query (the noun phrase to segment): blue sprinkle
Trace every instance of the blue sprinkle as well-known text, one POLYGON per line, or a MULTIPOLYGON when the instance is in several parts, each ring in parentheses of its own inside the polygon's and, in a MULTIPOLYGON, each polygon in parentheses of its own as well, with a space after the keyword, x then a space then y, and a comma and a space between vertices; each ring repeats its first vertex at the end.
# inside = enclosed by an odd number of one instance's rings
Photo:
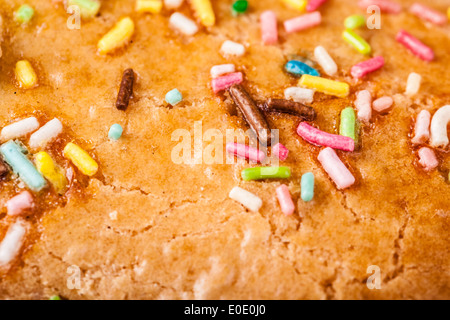
POLYGON ((46 181, 43 177, 37 170, 33 164, 23 153, 23 147, 20 146, 13 141, 9 141, 0 147, 0 151, 3 156, 4 160, 10 165, 13 170, 20 178, 31 190, 35 191, 39 191, 46 186, 46 181))
POLYGON ((166 102, 174 106, 183 100, 183 98, 181 92, 177 89, 173 89, 166 94, 165 98, 166 102))
POLYGON ((303 201, 308 202, 312 200, 314 196, 314 179, 315 181, 314 175, 312 172, 308 172, 303 175, 301 179, 301 197, 303 201))
POLYGON ((285 70, 289 73, 295 76, 300 76, 305 74, 313 76, 320 76, 320 73, 315 69, 302 62, 296 60, 292 60, 288 62, 287 62, 285 66, 285 70))
POLYGON ((119 124, 113 124, 110 129, 108 135, 109 138, 113 140, 117 140, 122 136, 123 130, 122 126, 119 124))

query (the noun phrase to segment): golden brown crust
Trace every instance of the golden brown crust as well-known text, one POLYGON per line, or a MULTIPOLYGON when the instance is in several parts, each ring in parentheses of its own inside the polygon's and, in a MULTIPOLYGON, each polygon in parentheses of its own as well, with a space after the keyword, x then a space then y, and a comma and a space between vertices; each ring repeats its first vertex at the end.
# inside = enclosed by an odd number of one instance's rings
MULTIPOLYGON (((363 13, 352 1, 332 0, 320 10, 323 15, 322 26, 287 36, 280 26, 280 45, 261 46, 258 21, 259 14, 266 9, 275 9, 281 22, 298 14, 271 0, 253 1, 249 14, 235 19, 230 14, 230 1, 213 1, 218 25, 189 39, 177 35, 168 28, 168 12, 158 15, 137 15, 132 0, 102 1, 101 15, 92 21, 82 21, 81 30, 67 30, 67 15, 59 2, 35 0, 27 1, 38 11, 30 27, 13 27, 11 11, 22 2, 13 0, 0 3, 0 13, 5 19, 3 53, 0 62, 0 119, 2 124, 35 110, 58 117, 97 157, 102 173, 92 178, 83 198, 75 198, 43 217, 41 237, 23 256, 19 265, 0 281, 0 298, 45 299, 56 293, 69 299, 356 299, 450 299, 450 211, 448 174, 450 167, 448 152, 440 152, 441 168, 428 174, 415 167, 416 157, 410 144, 411 124, 422 108, 433 112, 450 101, 449 27, 428 26, 405 11, 398 15, 383 15, 382 30, 360 32, 371 44, 375 55, 383 55, 386 60, 384 69, 368 76, 365 81, 355 82, 349 75, 351 66, 366 59, 342 41, 343 19, 350 14, 363 13), (256 100, 281 97, 285 88, 297 82, 281 71, 288 55, 299 53, 312 57, 316 45, 324 45, 336 61, 340 70, 336 79, 352 84, 352 94, 347 100, 317 94, 313 106, 317 112, 316 124, 323 130, 336 133, 340 111, 352 103, 356 89, 368 88, 375 96, 392 95, 396 103, 389 115, 375 115, 370 126, 362 128, 361 147, 356 153, 338 153, 352 169, 358 184, 346 191, 338 191, 316 160, 319 149, 308 144, 295 134, 298 119, 288 116, 268 115, 270 127, 280 129, 280 140, 291 152, 285 164, 294 170, 289 185, 297 203, 299 199, 299 181, 303 173, 313 171, 316 177, 316 197, 311 203, 298 202, 298 211, 291 217, 282 216, 274 194, 279 182, 241 182, 240 169, 250 166, 243 160, 234 165, 176 165, 171 162, 171 151, 178 142, 170 139, 175 129, 193 130, 195 121, 202 121, 203 132, 210 129, 246 128, 243 120, 226 112, 225 102, 209 88, 211 66, 231 61, 245 74, 245 85, 256 100), (96 56, 96 42, 124 15, 131 15, 137 27, 131 44, 113 56, 96 56), (411 55, 395 41, 395 34, 401 28, 410 31, 434 49, 437 60, 428 64, 411 55), (13 72, 15 62, 23 58, 30 60, 39 76, 39 87, 28 92, 15 88, 13 72), (114 106, 123 69, 132 67, 136 74, 135 93, 125 114, 114 106), (265 202, 259 213, 250 213, 227 196, 236 184, 256 194, 265 202), (227 38, 247 45, 247 53, 241 58, 226 60, 219 53, 220 44, 227 38), (409 72, 417 72, 424 77, 420 93, 412 99, 403 95, 409 72), (381 268, 382 290, 369 290, 365 283, 368 276, 367 268, 373 264, 381 268), (183 107, 167 108, 164 100, 165 92, 178 87, 185 99, 183 107), (81 290, 67 288, 69 266, 77 266, 81 272, 81 290), (107 131, 114 122, 124 126, 124 136, 117 142, 108 141, 107 131)), ((445 0, 428 3, 443 12, 447 9, 445 0)), ((406 7, 415 1, 397 1, 406 7)), ((5 229, 2 217, 1 239, 5 229)), ((186 6, 181 11, 192 15, 186 6)))

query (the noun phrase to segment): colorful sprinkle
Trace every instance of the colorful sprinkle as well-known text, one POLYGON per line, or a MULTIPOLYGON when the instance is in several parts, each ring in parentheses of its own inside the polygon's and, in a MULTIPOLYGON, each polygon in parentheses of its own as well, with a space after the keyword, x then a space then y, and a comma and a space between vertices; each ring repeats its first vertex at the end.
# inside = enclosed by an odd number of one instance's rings
POLYGON ((56 117, 48 122, 38 130, 30 136, 29 145, 32 148, 44 147, 48 143, 54 139, 62 132, 63 128, 62 124, 56 117))
POLYGON ((234 73, 235 71, 235 65, 233 64, 224 64, 222 65, 217 65, 212 67, 210 71, 211 76, 213 79, 229 73, 234 73))
POLYGON ((430 112, 426 110, 422 110, 418 115, 416 120, 415 127, 415 135, 412 140, 413 145, 417 145, 425 143, 429 140, 430 136, 430 130, 431 116, 430 112))
POLYGON ((273 155, 279 159, 279 160, 284 161, 288 158, 289 152, 289 151, 283 144, 279 143, 276 144, 276 145, 272 147, 272 155, 273 155))
POLYGON ((61 299, 58 295, 54 295, 50 297, 49 300, 53 300, 53 301, 57 300, 61 300, 61 299))
POLYGON ((242 179, 246 181, 258 180, 271 179, 286 179, 291 177, 291 171, 289 167, 255 167, 253 168, 249 168, 242 170, 241 175, 242 179))
POLYGON ((450 122, 450 105, 447 105, 440 108, 434 115, 432 119, 431 126, 431 147, 445 147, 449 144, 449 140, 447 132, 447 127, 450 122))
POLYGON ((184 15, 184 14, 176 12, 171 15, 171 16, 169 20, 169 25, 175 30, 187 36, 191 36, 198 32, 198 27, 195 22, 184 15))
POLYGON ((331 56, 330 56, 325 48, 321 46, 317 46, 314 51, 314 54, 317 61, 319 65, 320 65, 327 75, 332 76, 336 74, 338 70, 337 64, 335 62, 331 56))
POLYGON ((36 192, 40 191, 46 186, 46 182, 42 175, 39 173, 33 164, 23 153, 23 148, 17 144, 13 141, 9 141, 0 147, 0 151, 2 154, 5 161, 13 170, 26 185, 32 190, 36 192))
POLYGON ((358 91, 356 94, 355 106, 357 110, 357 116, 360 121, 367 123, 369 122, 372 116, 372 98, 371 93, 367 90, 361 90, 363 91, 358 91))
POLYGON ((292 8, 302 12, 306 9, 307 4, 307 0, 282 0, 283 3, 292 8))
POLYGON ((357 34, 352 30, 345 30, 342 35, 343 39, 348 43, 353 46, 356 50, 362 54, 366 55, 370 54, 372 50, 370 45, 360 36, 357 34))
POLYGON ((177 9, 182 5, 184 0, 164 0, 164 5, 167 9, 171 10, 173 9, 177 9))
POLYGON ((119 124, 113 124, 110 128, 108 134, 109 139, 117 141, 118 140, 121 138, 123 131, 123 129, 121 125, 119 124))
POLYGON ((246 12, 248 8, 248 1, 246 0, 237 0, 233 3, 232 7, 232 11, 234 15, 242 14, 246 12))
POLYGON ((345 189, 351 186, 355 183, 355 178, 345 165, 340 159, 336 153, 332 148, 326 148, 321 150, 318 157, 319 162, 321 163, 323 168, 334 182, 339 190, 345 189))
POLYGON ((341 150, 353 152, 355 147, 355 143, 354 139, 345 136, 339 135, 330 134, 322 131, 313 127, 305 122, 301 122, 297 129, 297 133, 305 140, 312 144, 319 146, 323 146, 341 150))
POLYGON ((434 53, 432 49, 413 36, 407 32, 402 30, 396 35, 396 40, 403 45, 410 51, 415 55, 421 59, 429 62, 434 59, 434 53))
POLYGON ((65 146, 63 152, 65 157, 71 161, 82 173, 89 176, 93 176, 98 170, 98 165, 96 162, 87 152, 77 145, 71 142, 65 146))
POLYGON ((245 54, 245 49, 244 45, 241 44, 230 40, 226 40, 222 45, 220 51, 221 54, 225 57, 232 56, 239 57, 245 54))
POLYGON ((330 80, 325 78, 308 75, 303 75, 299 81, 299 85, 305 87, 321 92, 325 94, 339 97, 344 98, 348 96, 350 89, 349 85, 347 83, 336 81, 330 80))
POLYGON ((306 10, 307 12, 311 12, 316 10, 320 8, 327 0, 308 0, 307 7, 306 5, 306 10))
POLYGON ((132 18, 126 17, 118 21, 114 27, 106 34, 102 37, 98 43, 98 49, 100 54, 104 55, 109 53, 117 49, 126 45, 130 40, 134 32, 135 27, 132 18))
POLYGON ((212 80, 211 84, 213 91, 213 92, 217 94, 219 92, 227 89, 233 85, 238 84, 240 84, 243 80, 243 75, 240 71, 235 73, 231 73, 224 76, 219 77, 212 80))
POLYGON ((67 8, 73 5, 78 6, 80 9, 80 14, 83 19, 90 19, 94 17, 98 14, 101 5, 99 1, 97 0, 68 0, 67 4, 67 8))
POLYGON ((0 134, 1 140, 5 141, 24 136, 34 131, 39 128, 39 124, 38 120, 34 117, 31 117, 15 122, 3 128, 0 134))
POLYGON ((311 201, 314 197, 314 192, 315 178, 313 173, 312 172, 308 172, 308 173, 303 174, 301 180, 301 197, 303 201, 307 202, 311 201))
POLYGON ((393 100, 391 97, 385 96, 380 98, 379 98, 373 102, 372 106, 374 110, 381 113, 386 111, 387 110, 392 106, 394 101, 393 100))
POLYGON ((173 89, 166 94, 165 98, 166 102, 173 106, 177 105, 179 103, 183 100, 183 97, 181 93, 178 89, 173 89))
POLYGON ((299 77, 305 74, 311 75, 314 76, 320 76, 319 72, 313 68, 302 62, 296 60, 292 60, 288 62, 287 62, 285 66, 285 70, 292 75, 299 77))
POLYGON ((230 198, 240 203, 245 207, 254 212, 258 212, 262 205, 263 204, 261 199, 252 193, 239 187, 235 187, 230 191, 229 196, 230 198))
POLYGON ((284 27, 287 33, 291 33, 301 31, 306 29, 311 28, 320 24, 322 19, 321 16, 320 12, 314 12, 312 13, 304 14, 304 15, 288 20, 284 22, 284 27))
POLYGON ((14 20, 20 23, 26 23, 30 22, 33 17, 35 12, 33 8, 27 4, 25 4, 21 6, 14 12, 14 20))
POLYGON ((284 90, 285 99, 291 99, 296 102, 305 103, 312 103, 314 100, 314 90, 296 87, 290 87, 284 90))
POLYGON ((412 96, 418 93, 420 89, 422 78, 423 77, 419 74, 412 72, 414 73, 410 73, 408 77, 406 89, 405 94, 409 96, 412 96))
POLYGON ((53 186, 58 194, 63 194, 66 189, 68 182, 66 178, 63 170, 58 166, 47 152, 43 151, 37 153, 35 157, 35 161, 37 169, 53 186))
POLYGON ((268 11, 263 12, 260 17, 260 23, 262 40, 263 44, 267 45, 271 45, 277 43, 278 41, 278 35, 277 18, 276 14, 272 11, 268 10, 268 11))
POLYGON ((385 62, 383 57, 379 56, 374 58, 373 58, 357 64, 352 67, 351 72, 352 76, 357 79, 361 79, 362 78, 368 74, 377 70, 383 67, 385 62))
POLYGON ((205 27, 210 27, 214 26, 215 22, 215 15, 213 10, 212 5, 210 0, 190 0, 190 3, 197 17, 200 21, 205 27))
POLYGON ((24 237, 26 233, 29 224, 21 219, 17 219, 13 224, 9 226, 8 230, 0 245, 0 266, 3 267, 7 265, 18 255, 24 241, 24 237))
POLYGON ((22 214, 22 212, 28 209, 33 207, 34 203, 32 195, 27 191, 22 191, 22 192, 8 200, 6 203, 7 213, 10 216, 16 216, 22 214))
POLYGON ((18 81, 20 88, 26 89, 30 89, 35 87, 36 85, 37 87, 37 80, 38 82, 37 76, 34 70, 29 61, 25 60, 22 60, 17 62, 15 69, 15 76, 17 81, 18 81))
POLYGON ((263 162, 265 160, 266 156, 264 152, 255 148, 243 144, 233 143, 228 143, 226 146, 226 151, 238 157, 249 160, 259 163, 263 162))
POLYGON ((136 3, 136 11, 140 13, 152 13, 156 14, 161 12, 163 5, 162 1, 160 0, 137 0, 136 3))
POLYGON ((356 117, 354 109, 351 107, 347 107, 341 112, 340 131, 340 135, 348 137, 356 141, 356 117))
POLYGON ((415 15, 421 19, 432 23, 438 25, 443 25, 447 23, 447 17, 443 14, 426 6, 419 3, 414 3, 410 8, 410 12, 415 15))
POLYGON ((423 166, 425 171, 431 171, 436 168, 439 164, 439 162, 436 156, 434 151, 431 149, 426 147, 422 147, 418 152, 419 159, 419 163, 423 166))
POLYGON ((363 15, 353 15, 348 17, 347 17, 344 22, 344 25, 346 29, 350 29, 351 30, 360 28, 366 25, 366 17, 363 15))
POLYGON ((293 214, 295 210, 295 206, 290 193, 289 189, 286 185, 282 184, 284 185, 279 186, 276 190, 277 197, 281 208, 281 211, 287 216, 291 215, 293 214))

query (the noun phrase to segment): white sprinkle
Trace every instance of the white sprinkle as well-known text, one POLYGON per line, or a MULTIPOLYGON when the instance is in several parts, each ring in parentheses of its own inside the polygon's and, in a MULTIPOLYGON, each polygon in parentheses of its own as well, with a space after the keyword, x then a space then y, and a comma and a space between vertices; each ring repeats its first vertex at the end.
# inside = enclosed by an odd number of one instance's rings
POLYGON ((336 74, 338 70, 337 64, 335 62, 324 47, 320 46, 317 46, 314 51, 315 57, 320 66, 321 66, 327 75, 332 76, 336 74))
POLYGON ((191 36, 198 32, 198 28, 194 21, 190 19, 181 13, 176 12, 171 15, 171 16, 169 20, 169 23, 171 27, 182 33, 186 35, 191 36))
POLYGON ((440 108, 434 115, 431 124, 431 146, 436 147, 446 147, 449 143, 449 139, 447 133, 447 127, 450 122, 450 105, 447 105, 440 108))
POLYGON ((295 102, 308 103, 312 103, 314 99, 314 90, 304 88, 296 87, 290 87, 286 89, 285 89, 284 93, 285 95, 285 99, 291 99, 295 101, 295 102))
POLYGON ((422 79, 421 75, 413 72, 414 73, 410 73, 410 75, 408 77, 406 89, 406 95, 411 96, 417 94, 420 88, 422 79))
POLYGON ((39 124, 38 120, 34 117, 30 117, 19 121, 7 126, 2 129, 1 134, 1 139, 5 141, 23 136, 29 133, 34 131, 39 128, 39 124))
POLYGON ((357 108, 357 116, 360 121, 367 123, 369 122, 372 116, 372 98, 371 93, 367 90, 361 90, 356 93, 355 107, 357 108))
POLYGON ((37 131, 31 135, 29 142, 31 148, 43 147, 44 146, 53 139, 57 137, 61 133, 63 128, 61 123, 56 117, 43 126, 37 131))
POLYGON ((109 213, 109 216, 111 220, 117 220, 118 214, 118 212, 116 211, 112 211, 114 212, 109 213))
POLYGON ((164 4, 167 9, 176 9, 180 7, 182 5, 183 1, 184 0, 164 0, 164 4))
POLYGON ((10 226, 3 240, 0 245, 0 266, 4 266, 10 263, 17 255, 21 249, 26 231, 27 224, 23 220, 19 219, 14 224, 10 226))
POLYGON ((236 56, 238 57, 244 55, 245 51, 245 49, 244 45, 228 40, 222 44, 220 51, 223 56, 236 56))
POLYGON ((253 194, 239 187, 235 187, 230 191, 229 196, 230 198, 240 203, 251 211, 258 212, 259 210, 262 206, 262 201, 260 198, 253 194))
POLYGON ((217 65, 212 67, 210 72, 212 78, 216 78, 222 75, 235 72, 235 65, 233 64, 225 64, 221 65, 217 65))
POLYGON ((415 127, 415 135, 412 140, 412 143, 415 145, 426 143, 430 137, 430 129, 431 116, 430 112, 426 110, 422 110, 418 115, 416 120, 415 127))

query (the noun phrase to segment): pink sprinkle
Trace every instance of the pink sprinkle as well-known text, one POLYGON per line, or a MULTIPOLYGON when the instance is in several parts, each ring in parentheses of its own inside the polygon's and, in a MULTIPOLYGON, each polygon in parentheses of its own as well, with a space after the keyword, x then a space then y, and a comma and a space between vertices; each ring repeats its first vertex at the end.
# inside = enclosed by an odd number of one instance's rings
POLYGON ((27 191, 24 191, 10 199, 6 202, 7 214, 11 216, 15 216, 20 214, 25 210, 32 207, 33 205, 33 198, 31 194, 27 191))
POLYGON ((349 187, 355 183, 355 178, 340 159, 336 153, 332 148, 324 148, 319 154, 318 159, 322 165, 324 169, 328 174, 332 180, 336 183, 338 189, 345 189, 349 187))
POLYGON ((370 120, 372 116, 372 100, 371 93, 367 90, 363 90, 358 92, 357 91, 356 96, 355 105, 358 111, 358 119, 364 122, 368 123, 370 120))
POLYGON ((378 99, 373 102, 373 109, 378 112, 383 112, 390 108, 393 104, 393 99, 390 97, 386 96, 378 99))
POLYGON ((231 73, 224 76, 213 79, 211 83, 214 93, 217 93, 228 88, 233 85, 241 83, 243 80, 243 74, 240 72, 234 72, 236 73, 231 73))
POLYGON ((282 161, 284 161, 287 159, 289 152, 289 151, 285 146, 280 143, 279 143, 272 147, 272 154, 282 161))
POLYGON ((401 13, 402 9, 401 5, 388 0, 362 0, 357 4, 364 10, 365 10, 370 6, 374 5, 379 7, 382 12, 396 14, 401 13))
POLYGON ((276 192, 279 203, 281 207, 282 212, 287 216, 291 215, 293 214, 295 210, 295 206, 292 199, 290 192, 287 186, 286 185, 282 185, 276 189, 276 192))
POLYGON ((301 122, 297 129, 297 133, 304 139, 309 142, 315 145, 329 147, 346 151, 354 151, 355 143, 353 139, 345 136, 330 134, 317 129, 311 126, 305 122, 301 122))
POLYGON ((434 53, 432 49, 410 34, 403 30, 402 30, 397 34, 396 39, 397 41, 402 44, 415 55, 423 60, 428 61, 432 61, 434 58, 434 53))
POLYGON ((287 33, 291 33, 299 31, 313 27, 319 25, 321 22, 321 16, 320 12, 312 12, 314 13, 305 14, 301 16, 288 20, 284 22, 284 26, 287 33))
POLYGON ((226 146, 226 150, 227 152, 244 159, 251 160, 257 162, 263 162, 265 159, 265 153, 262 151, 252 147, 243 144, 233 143, 228 143, 226 146))
POLYGON ((439 164, 439 162, 433 150, 429 148, 425 147, 423 147, 418 151, 419 159, 419 163, 423 166, 426 171, 430 171, 436 168, 439 164))
POLYGON ((328 0, 309 0, 307 5, 306 10, 307 12, 311 12, 316 10, 326 2, 328 0))
POLYGON ((414 3, 410 8, 410 12, 420 18, 424 20, 428 21, 437 25, 442 25, 446 24, 447 20, 447 17, 443 14, 424 5, 418 3, 414 3))
POLYGON ((424 143, 428 141, 430 137, 430 130, 431 116, 430 112, 426 110, 423 110, 418 114, 415 126, 415 135, 413 139, 412 138, 412 143, 416 145, 424 143))
POLYGON ((357 79, 361 79, 369 73, 373 72, 383 67, 385 62, 383 57, 382 56, 378 56, 378 57, 373 58, 357 64, 352 67, 351 72, 352 76, 357 79))
POLYGON ((277 19, 276 14, 272 11, 268 10, 268 11, 263 12, 260 17, 260 22, 262 38, 262 42, 266 45, 274 44, 277 43, 278 39, 277 19))

